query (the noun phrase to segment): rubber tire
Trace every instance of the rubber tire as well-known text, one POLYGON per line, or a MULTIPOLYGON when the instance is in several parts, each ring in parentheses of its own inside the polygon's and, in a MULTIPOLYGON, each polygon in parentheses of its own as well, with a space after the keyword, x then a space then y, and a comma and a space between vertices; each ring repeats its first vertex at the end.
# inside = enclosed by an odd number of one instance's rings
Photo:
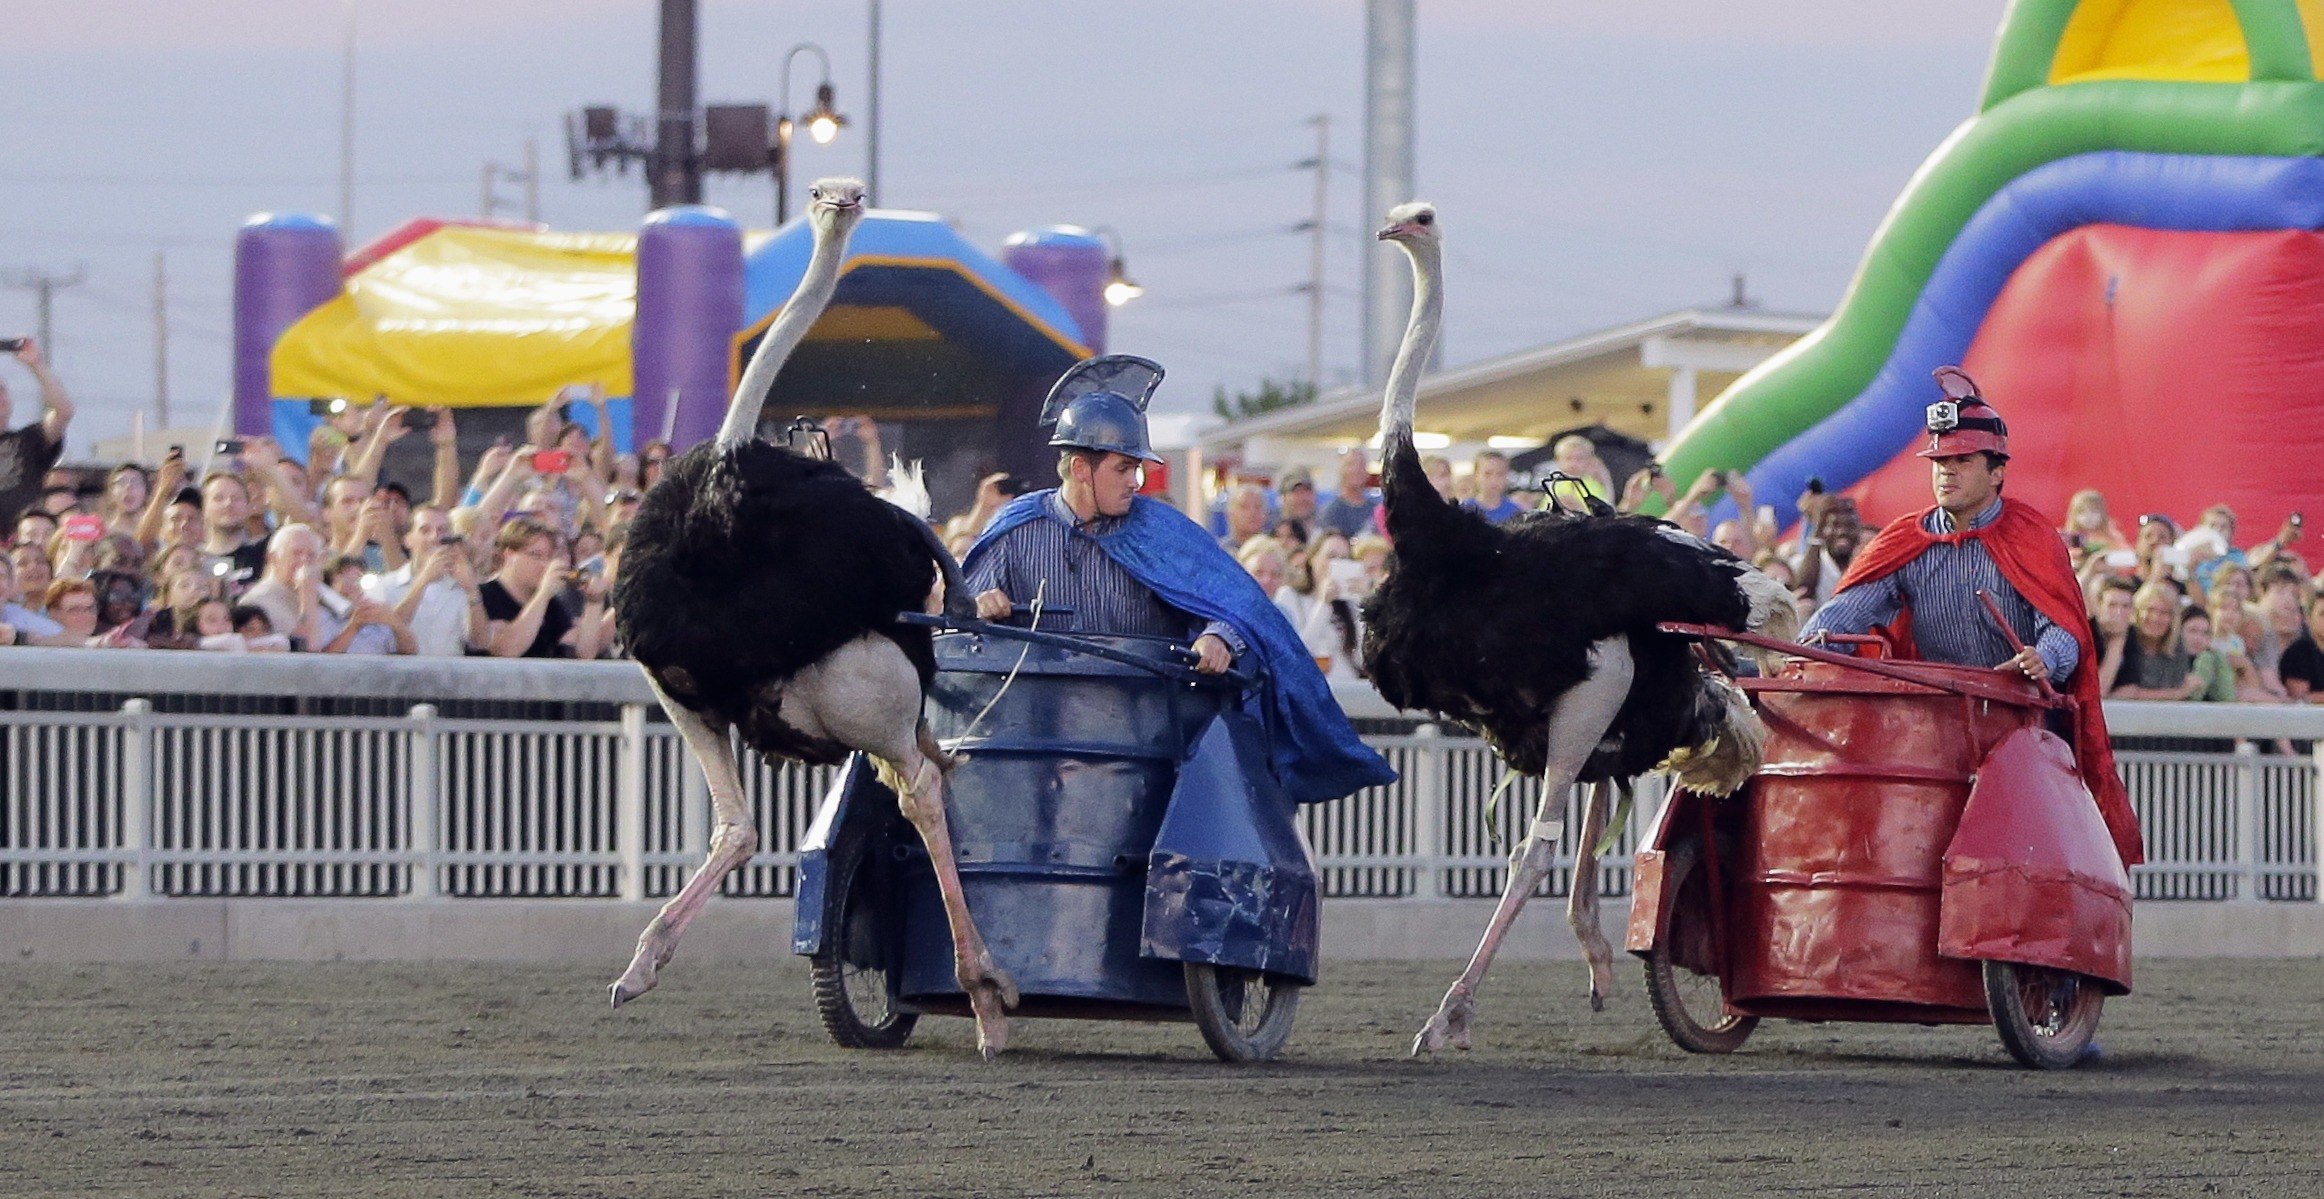
POLYGON ((1232 1063, 1262 1062, 1274 1059, 1289 1041, 1303 987, 1279 976, 1237 968, 1189 962, 1182 964, 1190 1010, 1206 1044, 1220 1060, 1232 1063), (1243 984, 1252 973, 1260 973, 1265 983, 1265 1006, 1255 1027, 1246 1033, 1231 1009, 1237 1006, 1227 998, 1226 989, 1243 984))
POLYGON ((887 1050, 903 1047, 917 1024, 918 1014, 893 1010, 869 1014, 858 1007, 848 985, 850 973, 868 969, 858 963, 895 954, 895 931, 888 926, 890 914, 875 906, 864 906, 873 894, 868 832, 858 832, 833 849, 830 884, 841 891, 835 906, 842 915, 826 937, 823 949, 810 957, 814 1003, 822 1023, 834 1042, 845 1048, 887 1050))
POLYGON ((1988 1006, 2003 1045, 2017 1062, 2032 1069, 2065 1069, 2081 1061, 2095 1037, 2105 995, 2092 979, 2057 970, 2005 962, 1984 961, 1983 978, 1988 1006), (2056 985, 2060 980, 2073 988, 2056 1032, 2039 1029, 2024 1003, 2028 986, 2056 985))
MULTIPOLYGON (((1728 1054, 1742 1046, 1757 1026, 1760 1018, 1721 1013, 1718 1021, 1706 1026, 1687 1009, 1680 973, 1701 977, 1671 960, 1672 930, 1659 928, 1655 946, 1644 958, 1647 991, 1656 1018, 1673 1042, 1685 1051, 1698 1054, 1728 1054)), ((1698 898, 1702 889, 1699 849, 1693 843, 1682 843, 1673 849, 1666 860, 1664 885, 1676 899, 1670 911, 1674 922, 1687 908, 1687 889, 1692 883, 1698 898)))

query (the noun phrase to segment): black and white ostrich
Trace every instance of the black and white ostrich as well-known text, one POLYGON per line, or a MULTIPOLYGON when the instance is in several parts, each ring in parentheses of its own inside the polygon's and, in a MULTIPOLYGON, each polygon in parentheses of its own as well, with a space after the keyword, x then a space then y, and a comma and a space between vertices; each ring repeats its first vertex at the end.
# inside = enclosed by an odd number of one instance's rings
POLYGON ((1397 243, 1411 258, 1416 287, 1410 322, 1386 386, 1381 419, 1383 497, 1395 568, 1364 606, 1365 664, 1381 695, 1401 708, 1432 711, 1478 726, 1512 771, 1543 777, 1542 803, 1512 858, 1507 887, 1472 961, 1414 1042, 1413 1054, 1469 1045, 1475 993, 1514 919, 1552 865, 1565 799, 1576 782, 1589 783, 1567 913, 1590 961, 1592 1008, 1599 1008, 1611 983, 1612 953, 1597 920, 1596 852, 1617 788, 1647 770, 1666 769, 1688 788, 1726 795, 1755 771, 1764 732, 1736 687, 1700 664, 1692 640, 1658 631, 1657 622, 1680 621, 1788 635, 1797 622, 1789 591, 1725 551, 1665 523, 1641 516, 1527 513, 1499 527, 1439 496, 1424 473, 1413 439, 1415 391, 1439 333, 1442 309, 1440 228, 1433 207, 1415 202, 1394 208, 1379 238, 1397 243))
POLYGON ((643 931, 632 963, 610 989, 615 1007, 652 989, 689 923, 728 873, 751 857, 758 842, 727 733, 733 728, 757 752, 828 765, 857 750, 869 756, 927 845, 953 933, 957 974, 976 1015, 980 1048, 989 1060, 1006 1044, 1006 1009, 1018 1001, 1013 980, 993 962, 967 911, 945 818, 942 776, 951 763, 923 720, 923 697, 935 670, 931 631, 896 621, 898 612, 924 609, 941 574, 948 607, 971 616, 957 566, 924 520, 876 496, 847 469, 755 438, 763 405, 780 367, 832 299, 851 231, 862 217, 863 186, 852 179, 824 179, 811 188, 812 256, 800 284, 754 351, 717 438, 670 461, 631 524, 614 601, 623 637, 706 776, 717 822, 707 860, 643 931))

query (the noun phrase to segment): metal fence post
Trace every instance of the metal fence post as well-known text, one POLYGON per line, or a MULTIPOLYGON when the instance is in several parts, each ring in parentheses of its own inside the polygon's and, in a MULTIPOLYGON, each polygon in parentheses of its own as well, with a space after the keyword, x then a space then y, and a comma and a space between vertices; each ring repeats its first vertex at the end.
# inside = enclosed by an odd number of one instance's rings
POLYGON ((2232 847, 2238 878, 2234 901, 2241 903, 2260 902, 2262 842, 2260 823, 2259 753, 2256 743, 2246 739, 2237 742, 2234 752, 2233 820, 2234 824, 2232 847))
POLYGON ((1413 783, 1414 832, 1416 856, 1422 876, 1415 893, 1425 898, 1442 899, 1447 893, 1446 871, 1443 864, 1448 833, 1445 808, 1445 761, 1441 728, 1433 722, 1420 725, 1414 732, 1413 765, 1416 776, 1413 783))
POLYGON ((625 704, 621 710, 621 736, 618 754, 615 833, 621 872, 620 895, 625 901, 641 901, 646 898, 645 855, 646 825, 645 802, 645 744, 646 708, 640 704, 625 704))
POLYGON ((151 816, 153 807, 152 784, 152 703, 143 697, 126 700, 122 708, 122 756, 120 846, 125 862, 120 898, 125 901, 140 901, 152 898, 149 856, 152 847, 151 816))
POLYGON ((439 896, 438 864, 443 848, 440 822, 438 712, 435 705, 422 703, 410 708, 411 731, 407 734, 409 747, 405 821, 407 842, 405 851, 410 862, 407 896, 413 899, 430 899, 439 896))
POLYGON ((2319 739, 2312 746, 2313 769, 2309 791, 2309 823, 2312 845, 2313 901, 2324 905, 2324 739, 2319 739))

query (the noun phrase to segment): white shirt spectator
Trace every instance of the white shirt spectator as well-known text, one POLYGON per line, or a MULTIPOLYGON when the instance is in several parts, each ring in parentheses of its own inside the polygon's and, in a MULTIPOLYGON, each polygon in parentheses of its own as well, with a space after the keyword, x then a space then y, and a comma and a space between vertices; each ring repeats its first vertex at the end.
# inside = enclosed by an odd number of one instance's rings
MULTIPOLYGON (((455 580, 439 577, 429 583, 409 621, 419 656, 464 656, 469 643, 470 599, 455 580)), ((396 570, 364 576, 363 589, 368 598, 390 608, 399 605, 409 592, 418 563, 411 560, 396 570)))

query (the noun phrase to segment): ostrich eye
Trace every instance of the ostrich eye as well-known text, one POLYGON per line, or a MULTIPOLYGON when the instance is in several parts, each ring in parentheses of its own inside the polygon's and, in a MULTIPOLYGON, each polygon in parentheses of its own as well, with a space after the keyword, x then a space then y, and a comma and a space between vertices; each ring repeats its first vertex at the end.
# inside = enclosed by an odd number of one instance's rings
POLYGON ((1424 226, 1429 225, 1433 223, 1433 212, 1423 211, 1415 218, 1417 223, 1424 226))

